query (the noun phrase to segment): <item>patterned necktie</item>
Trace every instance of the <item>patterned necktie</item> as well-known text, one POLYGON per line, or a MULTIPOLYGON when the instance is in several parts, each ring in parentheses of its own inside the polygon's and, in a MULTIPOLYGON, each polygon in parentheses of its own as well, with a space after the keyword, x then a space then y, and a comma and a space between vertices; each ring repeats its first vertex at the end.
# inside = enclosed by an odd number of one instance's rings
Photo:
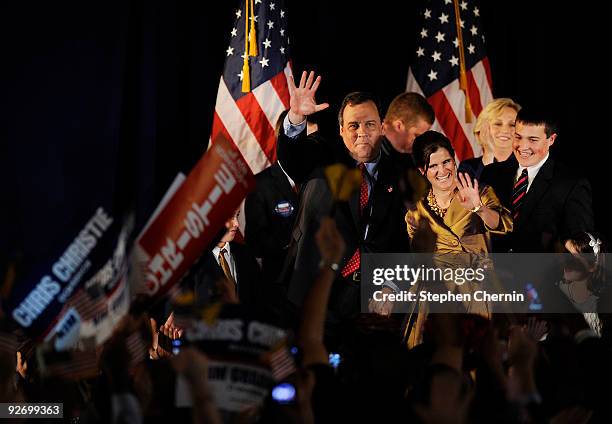
POLYGON ((512 199, 512 206, 513 220, 516 221, 519 216, 520 208, 524 201, 524 198, 527 191, 528 183, 528 175, 526 167, 521 173, 513 188, 512 199))
MULTIPOLYGON (((364 210, 368 203, 369 197, 368 188, 368 184, 365 166, 362 162, 359 166, 361 173, 360 197, 359 200, 360 214, 362 215, 364 210)), ((356 271, 360 268, 360 250, 358 246, 357 248, 352 256, 341 271, 342 276, 346 277, 356 271)))
POLYGON ((229 265, 226 259, 225 258, 225 253, 228 252, 224 249, 221 249, 221 250, 218 257, 219 261, 219 263, 224 273, 224 274, 228 280, 236 285, 236 282, 233 277, 231 273, 229 265))

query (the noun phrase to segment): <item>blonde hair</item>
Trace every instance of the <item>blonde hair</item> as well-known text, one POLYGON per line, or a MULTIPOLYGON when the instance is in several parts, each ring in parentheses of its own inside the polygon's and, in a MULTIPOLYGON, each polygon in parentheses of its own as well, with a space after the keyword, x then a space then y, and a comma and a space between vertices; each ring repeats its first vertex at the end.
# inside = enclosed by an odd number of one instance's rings
POLYGON ((483 142, 480 139, 480 133, 483 126, 488 122, 490 122, 501 114, 504 108, 508 107, 514 109, 518 113, 522 109, 520 105, 509 98, 499 98, 488 103, 484 109, 480 113, 474 126, 473 132, 479 144, 483 146, 483 142))

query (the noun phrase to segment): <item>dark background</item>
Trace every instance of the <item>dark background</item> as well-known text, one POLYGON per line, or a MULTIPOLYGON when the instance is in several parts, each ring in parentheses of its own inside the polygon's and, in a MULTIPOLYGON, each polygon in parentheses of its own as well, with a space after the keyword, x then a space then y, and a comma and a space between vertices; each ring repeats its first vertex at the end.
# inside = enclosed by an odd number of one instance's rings
MULTIPOLYGON (((218 83, 238 2, 232 0, 192 2, 160 0, 92 2, 4 2, 0 7, 0 141, 0 179, 3 190, 0 209, 0 253, 4 259, 17 257, 27 265, 58 254, 98 206, 102 205, 118 217, 125 211, 136 210, 136 229, 142 226, 177 172, 188 172, 206 149, 218 83)), ((558 114, 562 127, 554 153, 589 177, 592 185, 598 231, 611 234, 604 203, 608 192, 607 117, 607 80, 604 74, 606 56, 605 15, 587 3, 510 1, 485 1, 480 6, 496 97, 508 96, 523 104, 543 105, 558 114)), ((324 76, 319 98, 333 105, 321 118, 324 131, 335 131, 335 110, 343 95, 352 90, 369 90, 378 93, 385 105, 405 88, 407 71, 415 48, 414 37, 420 1, 399 2, 382 0, 374 2, 314 0, 287 3, 294 70, 314 69, 324 76)))

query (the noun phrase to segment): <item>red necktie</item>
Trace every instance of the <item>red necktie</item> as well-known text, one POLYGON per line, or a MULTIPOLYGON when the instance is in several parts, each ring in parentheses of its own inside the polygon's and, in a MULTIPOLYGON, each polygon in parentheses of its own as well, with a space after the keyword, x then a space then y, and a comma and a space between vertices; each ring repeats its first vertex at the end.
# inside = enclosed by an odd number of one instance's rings
MULTIPOLYGON (((361 172, 361 179, 359 204, 360 208, 360 214, 363 214, 363 212, 368 203, 369 198, 368 189, 368 184, 367 177, 365 173, 367 172, 363 163, 359 165, 361 172)), ((352 256, 341 271, 342 276, 346 277, 356 271, 360 268, 360 250, 358 246, 357 248, 352 256)))
POLYGON ((525 195, 527 191, 528 183, 528 176, 527 169, 525 168, 514 185, 513 189, 512 198, 512 212, 513 220, 516 221, 519 216, 520 208, 523 203, 525 195))

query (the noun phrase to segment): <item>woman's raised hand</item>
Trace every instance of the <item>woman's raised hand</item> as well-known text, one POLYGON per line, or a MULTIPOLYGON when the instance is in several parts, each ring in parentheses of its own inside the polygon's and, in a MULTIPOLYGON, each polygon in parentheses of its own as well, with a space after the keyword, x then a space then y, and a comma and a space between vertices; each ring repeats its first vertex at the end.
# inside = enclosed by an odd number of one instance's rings
POLYGON ((481 201, 480 196, 478 182, 475 178, 473 182, 469 174, 465 173, 458 173, 458 180, 457 184, 459 191, 459 197, 458 199, 462 207, 466 209, 471 210, 476 208, 481 205, 481 201))

